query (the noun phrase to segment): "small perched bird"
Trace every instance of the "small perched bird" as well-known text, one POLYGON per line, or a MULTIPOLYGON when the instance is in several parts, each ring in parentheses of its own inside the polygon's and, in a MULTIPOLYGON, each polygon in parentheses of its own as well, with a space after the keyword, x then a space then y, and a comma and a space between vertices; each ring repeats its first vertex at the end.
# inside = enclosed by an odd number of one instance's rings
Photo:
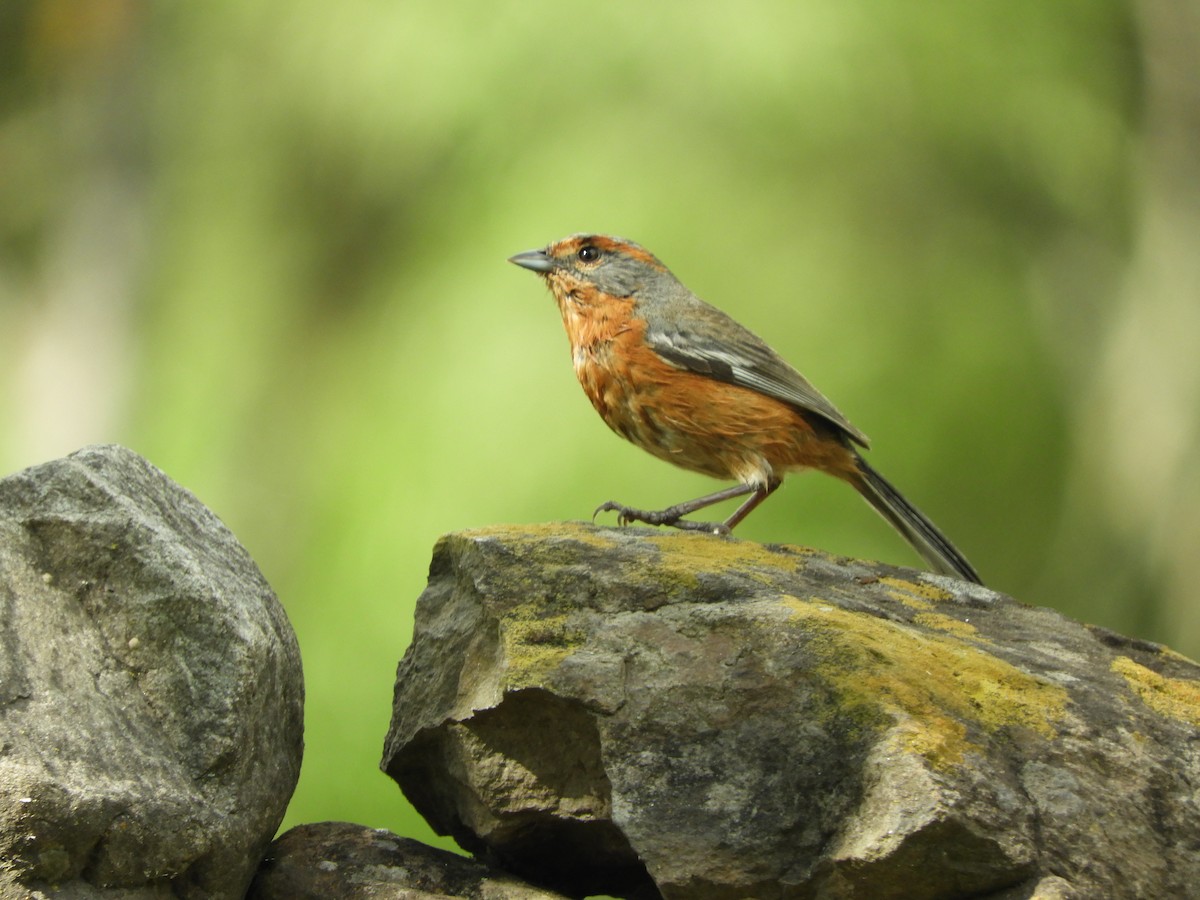
POLYGON ((684 468, 738 483, 732 487, 658 511, 641 510, 609 501, 595 511, 617 511, 620 525, 636 522, 727 534, 780 485, 787 472, 815 468, 851 484, 936 571, 982 584, 974 568, 939 529, 864 460, 858 450, 869 442, 828 400, 760 338, 690 292, 657 258, 636 243, 612 236, 578 234, 509 258, 512 263, 542 275, 557 302, 570 343, 575 371, 588 398, 610 428, 646 451, 684 468), (721 501, 750 495, 724 523, 694 521, 683 517, 721 501))

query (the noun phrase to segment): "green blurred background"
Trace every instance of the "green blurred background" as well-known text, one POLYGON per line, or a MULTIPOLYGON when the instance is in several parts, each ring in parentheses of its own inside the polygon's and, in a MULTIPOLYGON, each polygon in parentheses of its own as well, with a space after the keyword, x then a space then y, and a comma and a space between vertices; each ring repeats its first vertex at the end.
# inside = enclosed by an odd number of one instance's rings
MULTIPOLYGON (((504 258, 581 229, 619 233, 649 246, 694 290, 766 337, 875 441, 870 459, 945 528, 993 586, 1029 602, 1200 655, 1200 436, 1200 16, 1194 3, 1014 0, 1003 3, 810 2, 605 4, 405 2, 2 0, 0 25, 0 470, 13 471, 96 442, 118 441, 144 454, 212 507, 246 544, 283 600, 300 638, 307 680, 307 754, 286 824, 343 818, 429 840, 430 834, 378 768, 394 678, 436 537, 473 526, 583 518, 606 498, 657 508, 718 486, 667 466, 610 435, 576 385, 557 313, 542 284, 504 258)), ((741 538, 806 544, 913 565, 913 555, 846 486, 816 476, 796 478, 739 529, 741 538)))

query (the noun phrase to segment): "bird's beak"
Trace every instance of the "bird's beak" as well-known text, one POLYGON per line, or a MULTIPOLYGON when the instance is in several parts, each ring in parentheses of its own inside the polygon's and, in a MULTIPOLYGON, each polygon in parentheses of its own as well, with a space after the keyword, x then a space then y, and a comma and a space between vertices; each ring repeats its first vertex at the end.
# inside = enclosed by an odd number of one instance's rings
POLYGON ((554 260, 543 250, 530 250, 522 252, 510 257, 508 261, 526 269, 543 274, 550 272, 555 267, 554 260))

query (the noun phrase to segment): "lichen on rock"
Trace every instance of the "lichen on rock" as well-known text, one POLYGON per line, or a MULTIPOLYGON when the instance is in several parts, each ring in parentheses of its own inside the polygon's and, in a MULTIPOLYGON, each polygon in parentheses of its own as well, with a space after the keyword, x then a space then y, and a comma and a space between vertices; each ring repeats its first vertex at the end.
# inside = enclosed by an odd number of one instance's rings
POLYGON ((445 537, 437 545, 412 644, 398 669, 393 719, 382 764, 436 829, 543 886, 574 896, 858 898, 912 900, 974 896, 1181 896, 1200 879, 1195 830, 1200 763, 1195 752, 1197 665, 1164 649, 1121 639, 955 579, 722 537, 571 525, 489 528, 445 537))

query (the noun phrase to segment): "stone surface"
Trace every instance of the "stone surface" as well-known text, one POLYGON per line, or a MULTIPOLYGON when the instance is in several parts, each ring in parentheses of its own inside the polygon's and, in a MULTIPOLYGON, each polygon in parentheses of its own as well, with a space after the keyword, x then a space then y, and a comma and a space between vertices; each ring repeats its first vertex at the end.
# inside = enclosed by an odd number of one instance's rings
POLYGON ((282 817, 300 769, 303 687, 296 639, 277 599, 249 556, 224 525, 193 496, 132 451, 104 445, 15 474, 0 481, 0 899, 32 896, 241 898, 282 817))
POLYGON ((273 843, 245 900, 434 900, 438 898, 466 898, 474 900, 561 900, 562 895, 541 890, 478 862, 388 832, 342 822, 326 822, 295 827, 273 843))
POLYGON ((447 536, 438 543, 418 609, 413 643, 398 668, 393 719, 381 764, 435 828, 529 879, 567 894, 699 898, 1114 898, 1190 896, 1200 879, 1200 666, 1166 649, 1090 628, 983 588, 943 577, 706 535, 556 525, 490 529, 447 536))

